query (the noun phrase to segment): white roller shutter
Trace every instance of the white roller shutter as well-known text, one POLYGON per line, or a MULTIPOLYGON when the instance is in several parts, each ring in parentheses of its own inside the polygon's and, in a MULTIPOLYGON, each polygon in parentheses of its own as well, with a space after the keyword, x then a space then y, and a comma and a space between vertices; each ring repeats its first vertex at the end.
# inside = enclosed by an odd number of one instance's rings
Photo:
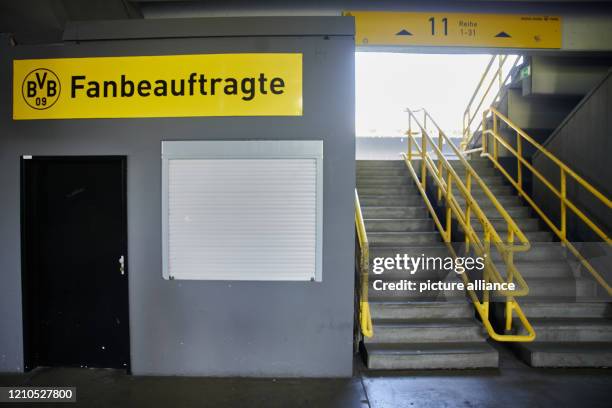
POLYGON ((241 142, 163 142, 163 175, 165 179, 163 191, 164 256, 164 277, 172 279, 259 280, 320 280, 321 232, 321 190, 322 149, 321 142, 245 141, 241 142))

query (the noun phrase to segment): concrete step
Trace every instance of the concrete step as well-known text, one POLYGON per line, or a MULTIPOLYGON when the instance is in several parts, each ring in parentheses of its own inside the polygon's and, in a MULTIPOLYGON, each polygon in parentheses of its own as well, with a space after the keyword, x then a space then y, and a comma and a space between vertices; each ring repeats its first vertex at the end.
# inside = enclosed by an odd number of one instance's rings
MULTIPOLYGON (((496 196, 513 195, 517 195, 513 187, 509 185, 501 184, 495 184, 493 185, 487 185, 488 189, 496 196)), ((485 197, 485 193, 479 186, 475 186, 472 191, 472 194, 477 197, 485 197)))
MULTIPOLYGON (((507 186, 507 185, 504 178, 496 174, 491 174, 493 175, 484 175, 480 176, 480 177, 487 187, 498 186, 507 186)), ((477 186, 476 182, 475 184, 474 182, 473 186, 477 186)))
POLYGON ((409 301, 381 301, 371 300, 370 305, 371 319, 442 319, 463 318, 468 319, 474 317, 474 309, 472 305, 466 301, 456 302, 431 302, 409 301))
MULTIPOLYGON (((531 297, 542 298, 547 296, 554 297, 575 297, 580 298, 593 297, 597 295, 597 282, 588 278, 529 278, 525 277, 529 290, 529 294, 525 297, 521 297, 520 300, 531 297)), ((502 300, 504 298, 492 293, 492 299, 502 300)))
MULTIPOLYGON (((496 196, 496 198, 503 207, 510 206, 516 206, 523 205, 522 201, 518 196, 514 195, 503 195, 499 196, 496 196)), ((489 207, 493 207, 494 205, 491 200, 482 193, 478 195, 474 195, 478 205, 482 208, 489 207)), ((465 198, 459 192, 456 196, 457 202, 463 207, 465 203, 465 198)), ((444 196, 440 202, 445 203, 444 196)))
MULTIPOLYGON (((518 196, 511 186, 494 186, 488 189, 498 198, 501 197, 518 197, 518 196)), ((490 200, 484 191, 478 186, 472 186, 471 193, 477 200, 482 201, 490 201, 490 200)))
POLYGON ((606 342, 541 342, 538 341, 530 343, 515 343, 514 348, 519 357, 528 364, 533 367, 612 367, 612 343, 606 342))
MULTIPOLYGON (((508 215, 514 219, 519 218, 531 218, 531 208, 523 205, 516 205, 512 206, 503 206, 508 215)), ((501 219, 503 218, 497 209, 490 205, 485 206, 481 208, 485 214, 490 220, 495 219, 501 219)), ((473 211, 471 214, 471 218, 475 219, 476 217, 473 211)))
MULTIPOLYGON (((533 218, 522 217, 520 218, 513 218, 514 221, 523 232, 531 232, 542 231, 542 227, 540 225, 539 219, 533 218)), ((505 219, 498 218, 490 219, 490 220, 494 227, 498 232, 502 231, 507 232, 508 228, 508 224, 505 219)), ((478 222, 472 225, 475 231, 481 232, 484 230, 484 226, 478 222)))
POLYGON ((368 239, 371 246, 407 246, 428 244, 438 242, 441 240, 439 232, 378 232, 368 233, 368 239))
POLYGON ((364 195, 359 197, 359 200, 362 207, 373 206, 418 206, 423 204, 424 200, 420 194, 390 194, 386 195, 364 195))
POLYGON ((476 169, 487 168, 493 168, 493 165, 491 161, 487 158, 472 158, 468 160, 468 162, 472 167, 476 169))
POLYGON ((395 185, 362 186, 358 187, 358 193, 360 197, 365 196, 376 196, 399 195, 416 195, 420 194, 418 190, 414 184, 406 185, 401 185, 393 186, 395 185))
MULTIPOLYGON (((472 167, 478 176, 482 177, 485 176, 501 176, 501 173, 496 169, 490 166, 483 166, 476 168, 472 167)), ((461 176, 465 180, 464 176, 468 173, 466 168, 462 164, 456 163, 456 164, 451 161, 451 165, 456 173, 461 176)))
POLYGON ((366 207, 362 209, 362 214, 365 219, 378 219, 382 218, 387 219, 398 218, 402 219, 409 218, 427 218, 427 211, 425 207, 421 206, 412 206, 414 207, 406 206, 382 206, 380 207, 366 207))
POLYGON ((416 218, 412 219, 365 219, 366 230, 368 234, 378 232, 413 232, 415 231, 430 232, 434 231, 434 227, 433 220, 429 218, 416 218))
POLYGON ((356 172, 357 178, 364 177, 377 177, 400 176, 410 176, 409 171, 405 165, 401 166, 402 167, 397 166, 389 167, 358 167, 356 172))
POLYGON ((377 247, 375 246, 370 249, 370 258, 379 257, 394 257, 398 254, 403 257, 404 254, 410 257, 419 257, 423 255, 425 256, 438 257, 436 256, 446 257, 451 255, 445 244, 441 243, 435 243, 437 244, 432 244, 420 246, 404 247, 393 247, 389 246, 377 247))
MULTIPOLYGON (((537 342, 612 342, 612 320, 599 318, 580 318, 576 319, 566 318, 531 318, 529 320, 537 334, 537 342)), ((518 328, 518 334, 526 334, 525 330, 517 321, 514 326, 518 328)))
POLYGON ((470 300, 466 296, 459 293, 454 293, 446 296, 441 292, 437 292, 429 296, 420 294, 416 295, 398 296, 378 296, 374 297, 370 300, 374 302, 437 302, 441 303, 446 302, 450 303, 465 302, 470 300))
MULTIPOLYGON (((524 205, 508 205, 503 207, 505 211, 514 219, 521 218, 531 218, 531 208, 524 205)), ((481 207, 488 219, 501 219, 502 217, 498 210, 491 205, 486 205, 483 207, 481 207)), ((474 217, 473 213, 472 215, 473 219, 474 217)))
POLYGON ((398 302, 403 301, 410 302, 449 302, 453 303, 467 300, 466 296, 464 293, 457 291, 452 292, 434 291, 425 292, 415 291, 376 291, 371 288, 377 278, 373 278, 370 283, 370 289, 368 295, 369 301, 390 302, 398 302))
MULTIPOLYGON (((553 242, 549 243, 545 242, 537 243, 539 242, 532 243, 528 251, 514 253, 514 259, 516 262, 543 261, 550 261, 552 260, 557 261, 565 259, 565 250, 559 243, 553 242)), ((493 261, 497 262, 502 258, 498 251, 492 249, 491 256, 493 261)))
POLYGON ((405 164, 403 160, 357 160, 356 165, 357 169, 374 168, 405 168, 405 164))
MULTIPOLYGON (((493 164, 489 159, 483 158, 479 158, 477 159, 469 159, 467 160, 471 167, 475 169, 475 170, 479 170, 493 168, 493 164)), ((455 170, 462 168, 463 166, 458 159, 447 159, 448 161, 455 170)), ((433 161, 437 164, 437 160, 433 161)))
POLYGON ((389 185, 395 186, 412 184, 413 182, 412 178, 408 174, 404 176, 373 177, 358 177, 356 182, 358 187, 389 185))
MULTIPOLYGON (((549 279, 553 282, 552 279, 575 279, 574 273, 569 263, 562 260, 552 260, 550 261, 520 261, 514 262, 515 267, 528 283, 534 278, 549 279)), ((495 265, 502 275, 503 276, 507 276, 505 263, 501 262, 497 262, 495 265)))
POLYGON ((526 316, 530 319, 533 318, 612 318, 612 304, 600 302, 583 302, 579 301, 571 302, 523 302, 521 298, 521 307, 526 316))
POLYGON ((364 339, 365 344, 380 343, 439 343, 446 342, 450 343, 455 342, 482 342, 485 336, 484 329, 473 319, 442 319, 410 320, 387 319, 383 320, 373 320, 374 332, 374 337, 364 339))
POLYGON ((553 241, 553 237, 554 238, 552 233, 547 231, 523 231, 524 234, 530 242, 530 243, 539 242, 543 243, 545 242, 549 242, 553 241))
MULTIPOLYGON (((530 243, 534 243, 538 242, 543 243, 550 242, 554 239, 552 233, 545 231, 522 231, 530 243)), ((480 231, 477 230, 477 235, 482 239, 484 239, 483 226, 480 222, 475 222, 473 225, 474 227, 479 226, 480 231)), ((502 240, 507 241, 507 230, 496 230, 502 240)), ((515 236, 515 242, 519 242, 517 238, 515 236)))
POLYGON ((479 343, 448 343, 372 344, 367 346, 367 366, 371 369, 397 370, 408 369, 459 369, 490 368, 497 367, 499 363, 498 352, 486 342, 479 343))

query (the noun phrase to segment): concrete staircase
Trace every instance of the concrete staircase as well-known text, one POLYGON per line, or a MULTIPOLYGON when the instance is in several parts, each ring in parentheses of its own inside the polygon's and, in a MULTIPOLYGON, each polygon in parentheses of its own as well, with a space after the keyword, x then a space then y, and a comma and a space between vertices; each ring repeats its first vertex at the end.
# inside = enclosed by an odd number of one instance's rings
MULTIPOLYGON (((407 271, 388 270, 377 276, 370 267, 369 298, 374 329, 374 337, 364 339, 363 348, 367 365, 371 369, 390 370, 413 369, 461 369, 498 366, 498 352, 486 342, 486 333, 481 325, 474 317, 473 307, 462 292, 377 291, 373 289, 373 281, 395 282, 405 278, 413 281, 432 280, 456 281, 460 280, 454 272, 432 271, 420 271, 411 276, 407 271)), ((370 245, 370 261, 377 257, 393 257, 397 254, 412 256, 450 256, 449 251, 441 241, 419 193, 402 161, 368 161, 357 161, 357 186, 370 245)))
MULTIPOLYGON (((537 333, 537 340, 532 343, 513 343, 512 347, 520 358, 534 367, 612 367, 612 306, 609 297, 602 296, 597 283, 587 271, 581 269, 578 264, 558 242, 553 242, 553 236, 533 214, 531 208, 521 200, 510 186, 505 184, 504 176, 497 172, 489 161, 484 159, 476 159, 469 161, 524 232, 532 244, 531 251, 515 254, 515 265, 527 282, 530 289, 529 295, 518 300, 537 333)), ((484 211, 500 233, 507 232, 506 224, 497 211, 484 196, 483 192, 478 187, 473 191, 484 211)), ((500 302, 495 309, 499 321, 503 321, 503 309, 500 302)), ((460 164, 451 162, 459 175, 465 174, 460 164)), ((517 319, 514 323, 515 330, 522 334, 521 326, 517 319)), ((497 262, 500 272, 505 275, 505 267, 497 262)), ((475 229, 482 230, 476 222, 475 229)), ((494 259, 500 259, 494 253, 494 259)))

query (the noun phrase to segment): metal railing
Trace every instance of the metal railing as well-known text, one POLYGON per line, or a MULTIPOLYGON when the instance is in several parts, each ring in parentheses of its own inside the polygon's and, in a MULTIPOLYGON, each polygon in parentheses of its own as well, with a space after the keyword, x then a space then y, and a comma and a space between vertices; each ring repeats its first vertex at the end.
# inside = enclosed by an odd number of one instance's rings
POLYGON ((482 122, 478 123, 472 132, 473 121, 477 118, 481 118, 482 111, 492 105, 496 105, 499 101, 503 88, 508 82, 514 69, 521 61, 522 56, 516 56, 507 70, 504 77, 504 72, 509 55, 493 55, 489 61, 468 103, 463 116, 463 136, 460 145, 461 150, 466 151, 472 141, 474 136, 482 127, 482 122), (492 92, 495 92, 490 102, 485 102, 490 96, 492 92), (483 88, 482 95, 477 99, 483 88), (496 59, 498 63, 495 64, 496 59))
POLYGON ((357 189, 355 189, 355 222, 360 251, 359 258, 360 283, 359 308, 359 321, 362 334, 366 337, 371 337, 373 334, 373 329, 368 297, 369 274, 369 244, 365 227, 364 219, 362 213, 357 189))
MULTIPOLYGON (((530 243, 523 233, 476 172, 462 156, 460 152, 435 122, 428 112, 423 109, 424 123, 429 119, 435 126, 438 132, 438 144, 433 141, 427 129, 419 121, 414 112, 408 109, 409 121, 407 153, 403 157, 431 216, 444 241, 454 257, 458 257, 452 245, 452 220, 456 220, 464 232, 465 248, 466 253, 472 247, 474 253, 484 259, 483 277, 485 282, 510 283, 516 282, 519 288, 515 290, 502 290, 494 292, 505 297, 506 331, 511 331, 514 313, 518 317, 527 334, 521 335, 496 333, 489 318, 490 290, 483 290, 481 301, 474 290, 466 290, 490 337, 497 341, 508 342, 529 342, 535 340, 535 332, 515 298, 528 294, 528 285, 514 265, 513 253, 530 249, 530 243), (501 215, 507 226, 507 242, 503 240, 472 195, 472 183, 479 186, 501 215), (443 154, 443 142, 448 143, 456 153, 462 166, 466 168, 466 179, 465 184, 443 154), (446 208, 443 221, 438 215, 427 194, 428 176, 436 184, 438 199, 444 198, 446 208), (497 249, 506 268, 506 278, 500 274, 491 257, 492 248, 497 249), (480 238, 471 221, 472 213, 483 228, 483 239, 480 238), (412 160, 420 160, 420 174, 415 170, 412 160), (461 208, 457 198, 458 193, 465 200, 465 209, 461 208), (418 126, 419 132, 413 132, 413 122, 418 126), (415 137, 421 135, 420 146, 415 137), (430 148, 435 157, 430 153, 430 148)), ((468 271, 460 275, 467 289, 469 281, 468 271)))
POLYGON ((612 208, 612 201, 576 173, 569 167, 531 137, 505 116, 492 107, 483 112, 483 130, 482 147, 474 151, 482 151, 481 155, 490 159, 498 170, 503 174, 519 193, 539 215, 557 236, 561 242, 581 263, 590 273, 593 277, 606 291, 608 295, 612 295, 612 288, 592 265, 568 239, 567 234, 567 213, 569 209, 581 220, 600 238, 610 246, 612 241, 605 231, 590 218, 567 197, 567 181, 568 177, 575 181, 595 198, 609 209, 612 208), (549 217, 535 202, 523 188, 523 168, 527 169, 559 199, 560 213, 559 227, 549 217), (523 154, 524 148, 524 143, 528 143, 544 155, 558 167, 560 179, 559 187, 555 187, 541 172, 537 170, 523 154), (517 172, 516 179, 510 175, 498 160, 498 151, 500 145, 509 151, 517 159, 517 172), (498 130, 500 121, 516 132, 516 149, 501 136, 498 130), (487 124, 485 118, 491 114, 492 124, 492 129, 487 129, 487 124), (488 150, 488 136, 492 138, 492 155, 488 150))

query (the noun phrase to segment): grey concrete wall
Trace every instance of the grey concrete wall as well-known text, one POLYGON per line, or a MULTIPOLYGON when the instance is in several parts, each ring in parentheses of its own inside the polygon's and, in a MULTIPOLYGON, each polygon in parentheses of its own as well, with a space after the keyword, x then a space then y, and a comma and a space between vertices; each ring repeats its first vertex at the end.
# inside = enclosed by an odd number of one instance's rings
POLYGON ((522 96, 571 96, 582 97, 591 91, 595 85, 599 83, 612 65, 612 59, 608 57, 584 57, 532 56, 527 58, 531 74, 522 80, 522 96))
MULTIPOLYGON (((0 214, 0 371, 19 371, 23 369, 20 267, 20 155, 128 155, 128 223, 131 360, 133 373, 142 375, 273 376, 350 376, 352 372, 352 348, 354 273, 354 229, 353 200, 355 180, 354 97, 354 41, 352 37, 352 20, 348 19, 346 36, 225 37, 64 43, 58 45, 9 47, 5 40, 0 47, 0 214), (269 140, 324 140, 323 279, 322 283, 294 282, 166 281, 162 279, 161 248, 161 140, 241 140, 246 139, 269 140), (237 117, 12 121, 11 66, 13 58, 30 58, 201 53, 228 53, 233 52, 303 52, 303 77, 304 115, 300 117, 237 117)), ((296 21, 286 19, 285 24, 296 27, 296 21)), ((302 26, 312 20, 301 18, 302 26)))
MULTIPOLYGON (((610 163, 612 151, 612 116, 612 70, 581 102, 547 140, 543 145, 582 177, 609 197, 612 196, 612 167, 610 163)), ((568 197, 582 210, 589 214, 598 225, 606 230, 608 234, 612 233, 612 220, 609 210, 582 187, 568 177, 568 197)), ((553 220, 559 225, 559 204, 548 188, 534 177, 533 192, 537 203, 551 215, 553 220)), ((541 153, 534 153, 533 158, 533 165, 558 187, 560 178, 558 167, 541 153)), ((568 228, 570 239, 577 241, 588 241, 595 238, 584 224, 568 210, 568 228)))

